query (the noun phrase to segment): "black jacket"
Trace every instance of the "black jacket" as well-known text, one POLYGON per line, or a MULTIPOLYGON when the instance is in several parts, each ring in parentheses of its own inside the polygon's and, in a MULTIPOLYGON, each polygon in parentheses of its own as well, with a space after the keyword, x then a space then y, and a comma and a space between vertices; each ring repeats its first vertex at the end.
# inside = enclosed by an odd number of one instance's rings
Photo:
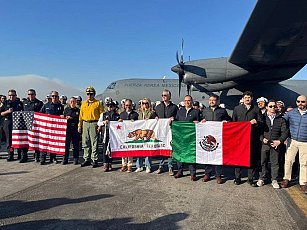
POLYGON ((204 119, 208 121, 230 121, 231 119, 231 118, 228 114, 226 110, 226 109, 220 107, 216 107, 214 110, 210 107, 206 108, 202 111, 203 119, 204 119))
MULTIPOLYGON (((0 115, 2 111, 3 112, 4 112, 11 108, 13 109, 13 113, 15 111, 22 111, 23 109, 23 105, 21 101, 19 100, 12 101, 10 100, 5 100, 1 108, 0 109, 0 115)), ((12 120, 12 113, 10 113, 4 116, 2 116, 4 120, 12 120)))
POLYGON ((80 111, 80 109, 76 107, 74 108, 72 108, 68 106, 68 107, 65 108, 63 114, 65 116, 69 116, 73 119, 68 119, 67 122, 67 126, 70 127, 76 127, 78 126, 80 111))
POLYGON ((54 115, 62 115, 64 110, 64 106, 60 103, 55 103, 49 102, 45 104, 44 104, 40 111, 42 113, 54 115))
POLYGON ((273 121, 273 125, 271 125, 271 121, 267 115, 266 113, 265 115, 265 122, 263 128, 263 133, 260 137, 260 139, 262 142, 264 138, 268 139, 269 141, 270 142, 274 140, 280 140, 282 143, 287 139, 288 135, 288 131, 285 120, 282 116, 282 114, 276 114, 276 116, 273 121))
POLYGON ((233 111, 233 121, 249 121, 253 119, 254 119, 258 122, 263 123, 263 116, 260 111, 259 108, 253 105, 247 110, 246 106, 241 104, 237 106, 236 106, 233 111))
POLYGON ((34 101, 32 101, 28 99, 26 101, 25 100, 23 104, 24 108, 24 111, 30 111, 39 112, 41 109, 43 105, 43 102, 39 100, 36 97, 34 101))
POLYGON ((134 111, 131 111, 129 114, 125 111, 120 114, 120 119, 125 120, 138 120, 138 113, 134 111))
POLYGON ((188 112, 188 114, 186 109, 187 108, 183 107, 179 109, 175 118, 175 120, 180 121, 200 121, 200 111, 193 108, 191 108, 188 112))
POLYGON ((175 118, 178 111, 178 107, 174 104, 171 101, 170 104, 167 106, 166 107, 163 101, 160 104, 155 107, 155 112, 157 117, 160 118, 168 118, 173 117, 175 118))

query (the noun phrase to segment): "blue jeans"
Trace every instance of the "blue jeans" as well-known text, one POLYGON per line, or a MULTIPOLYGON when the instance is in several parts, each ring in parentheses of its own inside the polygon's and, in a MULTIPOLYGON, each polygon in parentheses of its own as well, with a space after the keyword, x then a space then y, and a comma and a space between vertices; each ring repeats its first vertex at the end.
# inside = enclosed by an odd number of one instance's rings
POLYGON ((169 157, 162 156, 160 161, 159 164, 159 168, 163 168, 163 167, 165 163, 166 158, 168 161, 168 169, 172 169, 173 168, 173 164, 172 159, 173 158, 169 157))
MULTIPOLYGON (((144 157, 138 157, 136 161, 136 167, 139 168, 143 168, 144 157)), ((151 161, 151 157, 145 157, 145 167, 151 168, 152 163, 151 161)))

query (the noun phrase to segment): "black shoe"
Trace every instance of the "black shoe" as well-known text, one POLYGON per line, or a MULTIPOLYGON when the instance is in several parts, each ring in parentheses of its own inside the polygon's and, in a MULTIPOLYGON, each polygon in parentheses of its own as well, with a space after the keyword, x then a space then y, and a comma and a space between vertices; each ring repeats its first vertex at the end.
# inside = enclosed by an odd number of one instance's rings
POLYGON ((45 165, 45 161, 40 161, 40 165, 45 165))
POLYGON ((91 164, 91 162, 89 161, 85 161, 81 164, 81 168, 82 167, 90 166, 91 164))
POLYGON ((254 187, 258 187, 257 184, 253 182, 253 180, 248 179, 247 182, 250 186, 254 187))
POLYGON ((62 165, 67 165, 68 164, 68 160, 63 160, 62 163, 62 165))
POLYGON ((38 163, 40 162, 40 159, 35 159, 35 162, 38 163))
POLYGON ((28 158, 23 158, 18 162, 20 163, 24 163, 28 161, 28 158))
POLYGON ((74 165, 78 165, 79 161, 78 159, 74 159, 74 165))
POLYGON ((98 167, 98 162, 97 161, 93 161, 92 166, 94 168, 98 167))
POLYGON ((235 186, 236 185, 240 185, 242 183, 240 178, 236 178, 234 181, 235 186))

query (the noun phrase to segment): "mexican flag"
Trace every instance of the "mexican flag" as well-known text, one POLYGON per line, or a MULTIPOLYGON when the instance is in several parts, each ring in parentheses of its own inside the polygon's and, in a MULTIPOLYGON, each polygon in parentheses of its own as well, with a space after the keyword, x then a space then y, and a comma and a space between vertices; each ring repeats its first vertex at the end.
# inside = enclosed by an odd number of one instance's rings
POLYGON ((222 165, 244 166, 249 167, 250 165, 250 144, 251 126, 250 122, 226 122, 208 121, 204 123, 182 122, 172 122, 172 151, 173 149, 172 157, 178 162, 203 164, 222 165))
POLYGON ((127 120, 122 121, 124 122, 112 121, 110 123, 109 129, 110 133, 110 145, 112 158, 123 157, 134 157, 157 156, 171 156, 172 151, 171 144, 171 130, 168 119, 150 119, 146 120, 137 120, 135 121, 127 120))

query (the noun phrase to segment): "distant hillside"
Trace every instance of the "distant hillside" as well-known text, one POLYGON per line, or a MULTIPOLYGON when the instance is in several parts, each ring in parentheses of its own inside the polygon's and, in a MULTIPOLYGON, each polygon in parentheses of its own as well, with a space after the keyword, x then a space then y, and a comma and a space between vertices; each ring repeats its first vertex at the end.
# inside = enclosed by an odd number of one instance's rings
POLYGON ((58 80, 54 79, 49 79, 49 78, 36 75, 24 75, 20 76, 0 76, 0 94, 8 95, 7 94, 8 89, 16 89, 18 97, 22 98, 27 96, 27 89, 31 88, 35 89, 37 93, 37 98, 42 100, 46 98, 44 97, 51 92, 50 91, 54 90, 58 91, 60 95, 65 95, 68 97, 79 95, 85 98, 85 93, 81 90, 64 83, 58 80))

